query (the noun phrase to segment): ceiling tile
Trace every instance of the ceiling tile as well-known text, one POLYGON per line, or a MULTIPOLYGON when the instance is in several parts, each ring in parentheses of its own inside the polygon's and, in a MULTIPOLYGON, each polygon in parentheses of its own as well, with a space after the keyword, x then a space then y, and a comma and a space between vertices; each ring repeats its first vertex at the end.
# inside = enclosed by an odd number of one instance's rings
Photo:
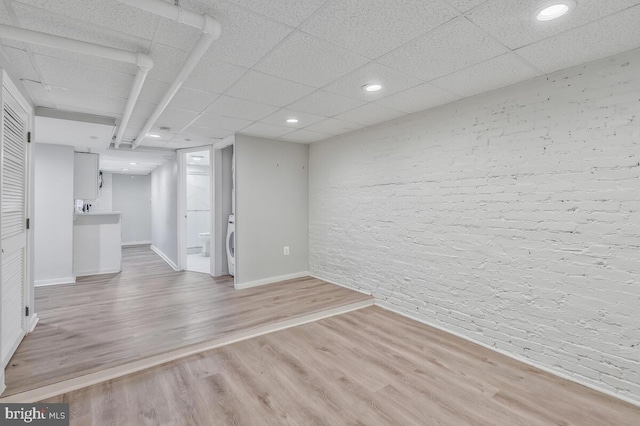
POLYGON ((54 87, 50 87, 47 91, 51 99, 60 109, 75 112, 84 112, 92 114, 111 116, 122 114, 125 107, 126 99, 111 97, 89 92, 70 90, 64 90, 54 87))
POLYGON ((279 139, 292 142, 305 143, 309 143, 318 141, 326 139, 332 137, 329 135, 320 133, 312 131, 301 129, 303 130, 297 130, 284 136, 279 138, 279 139))
POLYGON ((193 48, 201 33, 199 29, 174 21, 165 19, 160 22, 154 42, 160 44, 188 52, 193 48))
POLYGON ((104 70, 53 58, 35 55, 35 61, 46 85, 69 89, 91 92, 112 97, 116 97, 127 98, 134 80, 133 76, 126 74, 109 72, 104 70))
POLYGON ((339 95, 322 90, 319 90, 312 93, 300 100, 288 106, 289 109, 327 117, 333 116, 365 104, 365 102, 351 98, 339 95))
POLYGON ((393 109, 381 106, 374 103, 371 103, 339 115, 334 118, 367 126, 376 124, 402 116, 404 113, 393 109))
POLYGON ((316 11, 320 7, 328 0, 307 0, 303 1, 297 0, 270 0, 267 2, 263 0, 230 0, 237 4, 248 8, 256 12, 283 23, 294 27, 298 26, 316 11))
POLYGON ((330 2, 317 14, 300 28, 304 31, 372 59, 376 58, 455 17, 458 13, 441 0, 335 0, 330 2))
POLYGON ((294 111, 287 109, 282 109, 259 121, 263 123, 295 128, 302 128, 320 121, 324 120, 326 117, 294 111), (298 123, 287 123, 286 120, 292 118, 298 119, 298 123))
POLYGON ((150 45, 150 41, 146 39, 108 28, 100 27, 90 23, 77 20, 41 9, 36 8, 16 2, 12 2, 13 6, 21 26, 28 29, 75 39, 92 43, 124 49, 134 51, 147 51, 150 45))
POLYGON ((459 70, 499 55, 507 52, 506 48, 492 39, 463 17, 457 19, 438 28, 424 36, 381 58, 379 62, 427 81, 459 70))
POLYGON ((640 47, 640 5, 631 9, 553 37, 543 40, 517 50, 516 53, 524 58, 535 66, 547 73, 577 65, 629 50, 640 47))
POLYGON ((332 118, 329 118, 320 122, 309 126, 305 128, 305 129, 333 136, 345 133, 359 129, 363 127, 363 125, 348 122, 332 118))
MULTIPOLYGON (((240 6, 226 2, 207 2, 183 2, 183 8, 201 13, 205 13, 215 18, 221 25, 222 30, 220 38, 213 43, 206 56, 219 62, 223 61, 246 67, 251 67, 260 59, 278 44, 293 29, 247 10, 240 6)), ((155 40, 160 43, 187 51, 190 51, 199 36, 199 32, 174 22, 163 22, 155 40)))
POLYGON ((486 2, 488 0, 446 0, 448 3, 460 11, 465 12, 481 4, 486 2))
POLYGON ((192 126, 211 129, 217 129, 229 131, 238 131, 248 126, 253 121, 220 116, 215 114, 205 113, 194 122, 192 126))
POLYGON ((222 33, 209 50, 207 56, 215 60, 228 62, 245 67, 251 67, 271 50, 290 33, 292 29, 269 19, 247 11, 240 7, 230 3, 216 2, 211 2, 207 8, 212 16, 220 22, 222 27, 222 33))
POLYGON ((278 126, 269 124, 261 123, 254 123, 241 131, 240 133, 255 136, 270 138, 276 138, 292 132, 294 129, 282 126, 278 126))
POLYGON ((14 23, 12 19, 9 15, 3 3, 0 3, 0 23, 7 25, 14 25, 14 23))
POLYGON ((53 99, 48 91, 47 91, 42 84, 34 82, 28 80, 24 80, 20 83, 25 87, 35 106, 40 106, 52 108, 57 108, 57 105, 53 101, 53 99))
MULTIPOLYGON (((144 147, 148 147, 159 148, 165 147, 168 142, 168 141, 164 140, 160 140, 148 138, 145 138, 140 146, 144 147)), ((102 155, 101 157, 101 162, 102 160, 102 155)), ((140 165, 140 163, 137 164, 140 165)))
POLYGON ((160 127, 169 127, 172 131, 177 133, 190 123, 198 116, 197 112, 183 110, 172 108, 166 108, 154 125, 160 127))
POLYGON ((212 104, 219 95, 213 93, 190 89, 183 86, 176 94, 168 106, 177 109, 182 109, 190 111, 194 111, 199 113, 205 110, 208 106, 212 104))
POLYGON ((413 113, 458 100, 460 96, 451 93, 428 83, 423 84, 377 101, 378 104, 385 106, 407 113, 413 113))
POLYGON ((520 82, 542 74, 526 63, 514 53, 509 53, 504 55, 494 58, 482 63, 435 80, 431 83, 448 91, 464 97, 468 97, 481 93, 520 82))
POLYGON ((134 64, 78 53, 71 51, 36 45, 28 45, 23 43, 22 46, 29 46, 29 50, 36 55, 48 57, 69 62, 76 63, 92 67, 104 69, 113 72, 135 75, 139 68, 134 64))
POLYGON ((27 4, 42 9, 96 25, 151 40, 160 18, 143 10, 122 4, 115 0, 84 0, 80 1, 74 0, 19 0, 20 3, 27 4))
POLYGON ((258 103, 222 95, 208 108, 207 112, 216 114, 227 117, 231 117, 254 121, 259 120, 276 111, 278 107, 258 103))
POLYGON ((247 100, 265 104, 283 107, 301 98, 314 90, 314 88, 254 71, 250 71, 241 78, 227 93, 228 95, 247 100))
MULTIPOLYGON (((541 4, 540 0, 490 0, 467 15, 470 20, 510 48, 515 49, 602 18, 640 3, 638 0, 580 0, 577 7, 570 13, 561 18, 551 21, 539 22, 534 19, 534 14, 541 4)), ((578 49, 581 44, 577 44, 578 49)))
POLYGON ((2 50, 0 52, 4 55, 8 62, 8 66, 10 66, 12 71, 21 79, 25 79, 39 82, 40 78, 35 68, 27 51, 7 46, 2 46, 2 50))
POLYGON ((223 62, 219 62, 206 58, 202 58, 196 67, 185 82, 184 87, 215 93, 222 93, 225 91, 247 71, 247 69, 239 66, 223 62))
POLYGON ((283 78, 316 87, 320 87, 352 71, 368 62, 366 58, 350 52, 328 43, 300 32, 296 32, 260 63, 255 69, 263 72, 283 78))
POLYGON ((158 104, 167 91, 170 85, 169 83, 159 81, 147 78, 144 83, 141 92, 139 96, 139 100, 140 100, 154 104, 158 104))
POLYGON ((419 79, 410 76, 381 64, 373 62, 326 86, 324 89, 330 92, 347 96, 367 102, 375 100, 404 90, 413 87, 422 83, 419 79), (372 83, 380 84, 383 88, 377 92, 367 92, 363 90, 363 86, 372 83))
POLYGON ((173 83, 184 63, 189 53, 184 51, 160 44, 154 44, 149 53, 154 61, 154 66, 148 74, 148 78, 168 83, 173 83))
POLYGON ((221 139, 234 134, 234 131, 227 130, 221 129, 216 129, 208 127, 190 126, 187 130, 180 135, 175 138, 174 141, 178 140, 183 141, 187 143, 191 143, 195 141, 201 143, 203 138, 217 139, 221 139))

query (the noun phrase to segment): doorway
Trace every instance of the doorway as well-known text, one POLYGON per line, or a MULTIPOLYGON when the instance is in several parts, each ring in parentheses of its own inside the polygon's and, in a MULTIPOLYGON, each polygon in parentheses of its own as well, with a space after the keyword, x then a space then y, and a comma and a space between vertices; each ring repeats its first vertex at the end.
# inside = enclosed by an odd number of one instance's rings
POLYGON ((179 269, 211 275, 215 247, 212 243, 213 239, 212 226, 213 219, 212 190, 213 177, 212 160, 212 147, 202 147, 179 151, 179 166, 180 181, 179 185, 180 227, 180 236, 179 240, 181 264, 179 269))

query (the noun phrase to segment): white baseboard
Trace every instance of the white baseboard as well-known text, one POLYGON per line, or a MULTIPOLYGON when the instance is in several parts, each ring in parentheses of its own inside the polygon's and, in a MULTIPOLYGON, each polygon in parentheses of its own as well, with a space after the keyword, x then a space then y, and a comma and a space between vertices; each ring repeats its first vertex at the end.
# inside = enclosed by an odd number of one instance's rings
POLYGON ((60 382, 20 393, 0 398, 0 403, 32 403, 70 392, 103 382, 134 373, 202 352, 274 332, 290 328, 368 307, 373 305, 373 298, 367 300, 356 302, 331 309, 286 320, 225 336, 209 341, 200 343, 171 351, 94 373, 60 382))
POLYGON ((587 382, 582 381, 565 373, 558 371, 527 358, 494 347, 457 332, 453 331, 442 326, 431 322, 427 319, 410 311, 381 300, 375 299, 375 305, 381 308, 437 329, 488 349, 492 351, 546 372, 555 376, 578 384, 636 406, 640 407, 640 401, 616 393, 587 382))
POLYGON ((92 270, 76 271, 76 276, 79 277, 98 275, 109 274, 113 274, 120 273, 122 269, 104 269, 100 270, 92 270))
POLYGON ((29 328, 27 333, 31 333, 35 328, 38 322, 39 322, 39 318, 37 314, 33 314, 30 319, 29 324, 29 328))
POLYGON ((350 286, 333 281, 311 273, 310 272, 309 276, 326 282, 335 285, 354 291, 370 296, 372 296, 372 293, 361 289, 354 288, 350 286))
POLYGON ((272 277, 269 278, 242 283, 235 283, 235 288, 239 290, 244 289, 265 285, 288 280, 306 277, 310 276, 308 271, 302 271, 302 272, 272 277))
POLYGON ((138 246, 151 245, 151 241, 137 241, 133 242, 122 242, 122 247, 138 246))
POLYGON ((35 280, 34 285, 36 287, 42 287, 46 286, 55 285, 72 284, 76 283, 76 278, 75 276, 73 277, 67 277, 54 279, 42 280, 35 280))
POLYGON ((152 245, 150 247, 152 251, 153 251, 159 256, 170 266, 176 271, 180 271, 179 270, 176 264, 167 256, 160 250, 156 247, 152 245))

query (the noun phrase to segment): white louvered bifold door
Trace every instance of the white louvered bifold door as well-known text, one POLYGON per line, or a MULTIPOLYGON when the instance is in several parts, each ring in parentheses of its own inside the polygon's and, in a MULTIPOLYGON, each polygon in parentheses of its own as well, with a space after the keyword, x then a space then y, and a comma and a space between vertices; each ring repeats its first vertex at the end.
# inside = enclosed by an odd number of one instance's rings
POLYGON ((7 363, 25 334, 23 329, 24 301, 24 292, 26 276, 26 210, 27 160, 27 123, 28 115, 7 90, 3 88, 1 155, 0 197, 1 201, 0 221, 1 225, 2 277, 2 358, 3 366, 7 363))

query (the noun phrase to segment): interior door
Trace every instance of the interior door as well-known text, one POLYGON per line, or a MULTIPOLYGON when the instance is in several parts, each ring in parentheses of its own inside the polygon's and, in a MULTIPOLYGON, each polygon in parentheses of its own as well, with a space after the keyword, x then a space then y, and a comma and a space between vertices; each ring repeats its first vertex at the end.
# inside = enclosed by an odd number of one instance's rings
POLYGON ((26 246, 27 236, 26 220, 27 172, 27 126, 28 114, 10 93, 3 87, 3 103, 1 136, 0 193, 1 202, 0 223, 2 273, 1 277, 2 305, 2 346, 2 367, 4 368, 17 348, 25 334, 23 325, 27 254, 26 246))

